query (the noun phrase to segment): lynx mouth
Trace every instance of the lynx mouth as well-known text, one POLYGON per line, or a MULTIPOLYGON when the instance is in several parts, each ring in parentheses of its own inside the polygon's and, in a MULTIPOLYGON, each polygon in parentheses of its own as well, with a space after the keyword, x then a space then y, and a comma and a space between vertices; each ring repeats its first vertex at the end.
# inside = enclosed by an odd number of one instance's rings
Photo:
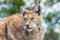
POLYGON ((30 32, 34 29, 31 27, 30 27, 26 29, 29 33, 30 32))
POLYGON ((32 29, 32 27, 28 27, 30 28, 26 28, 28 29, 32 29))
POLYGON ((27 29, 28 32, 30 32, 34 29, 27 29))
POLYGON ((30 28, 26 29, 28 32, 32 32, 33 31, 37 32, 40 31, 40 28, 30 28))

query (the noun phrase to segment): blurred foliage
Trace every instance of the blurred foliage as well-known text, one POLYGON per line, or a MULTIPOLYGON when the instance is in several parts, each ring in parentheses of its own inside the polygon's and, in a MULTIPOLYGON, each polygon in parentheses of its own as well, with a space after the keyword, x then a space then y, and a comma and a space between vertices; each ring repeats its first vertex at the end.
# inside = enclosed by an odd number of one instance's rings
POLYGON ((34 0, 35 6, 37 5, 39 1, 42 1, 40 0, 34 0))
POLYGON ((44 18, 47 20, 50 22, 51 22, 51 20, 53 16, 53 15, 54 14, 50 13, 44 18))
POLYGON ((44 40, 60 40, 60 33, 56 33, 54 30, 55 30, 55 24, 59 24, 59 22, 58 22, 60 18, 60 11, 54 11, 53 13, 49 12, 46 17, 43 18, 47 21, 48 21, 49 24, 48 25, 47 29, 44 40), (52 24, 52 19, 55 20, 54 24, 53 22, 52 24), (54 18, 55 18, 56 19, 54 19, 54 18))
POLYGON ((2 2, 0 2, 1 4, 5 4, 9 6, 7 7, 11 7, 9 8, 2 7, 0 13, 1 15, 1 13, 5 13, 10 15, 16 13, 20 13, 21 9, 20 11, 20 6, 26 5, 24 4, 26 3, 22 0, 5 0, 2 2))
POLYGON ((45 36, 44 40, 58 40, 59 36, 59 35, 60 34, 55 32, 52 24, 49 24, 47 30, 46 34, 45 32, 45 36))
POLYGON ((43 40, 58 40, 59 34, 60 33, 55 33, 52 28, 51 30, 50 28, 50 32, 45 34, 45 39, 43 40))
POLYGON ((57 2, 60 2, 60 0, 46 0, 46 2, 44 2, 46 6, 51 6, 57 2))
POLYGON ((22 0, 5 0, 1 3, 7 4, 11 4, 14 5, 18 7, 22 6, 26 3, 22 0))
POLYGON ((13 5, 17 6, 19 9, 21 5, 22 7, 25 3, 24 4, 23 0, 13 0, 11 1, 13 5))

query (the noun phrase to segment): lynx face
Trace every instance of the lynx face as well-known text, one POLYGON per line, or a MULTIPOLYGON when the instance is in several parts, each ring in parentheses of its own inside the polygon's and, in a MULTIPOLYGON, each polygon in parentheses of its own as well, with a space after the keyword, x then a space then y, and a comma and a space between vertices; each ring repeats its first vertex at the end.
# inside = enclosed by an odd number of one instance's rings
POLYGON ((23 18, 24 22, 24 29, 29 32, 33 31, 37 31, 36 32, 40 30, 40 20, 42 20, 38 17, 41 17, 39 15, 32 11, 28 11, 24 12, 23 18))
POLYGON ((41 22, 42 22, 41 19, 42 17, 40 13, 41 9, 40 11, 40 5, 38 5, 34 10, 30 11, 26 10, 23 8, 22 8, 24 11, 23 15, 24 25, 23 26, 25 30, 29 32, 34 31, 39 31, 40 30, 41 22))

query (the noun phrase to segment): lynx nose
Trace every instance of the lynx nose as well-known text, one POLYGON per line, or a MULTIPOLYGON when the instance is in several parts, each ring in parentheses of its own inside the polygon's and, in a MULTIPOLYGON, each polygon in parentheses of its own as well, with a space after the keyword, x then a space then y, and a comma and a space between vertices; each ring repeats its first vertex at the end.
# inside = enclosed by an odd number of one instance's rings
POLYGON ((26 25, 27 29, 29 29, 29 25, 26 25))

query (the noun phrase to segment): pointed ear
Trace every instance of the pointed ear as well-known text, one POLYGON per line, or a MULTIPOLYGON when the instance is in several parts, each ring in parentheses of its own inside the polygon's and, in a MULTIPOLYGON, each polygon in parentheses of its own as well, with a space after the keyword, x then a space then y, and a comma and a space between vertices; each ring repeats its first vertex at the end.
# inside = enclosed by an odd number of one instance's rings
POLYGON ((25 8, 21 6, 20 7, 23 11, 24 12, 25 12, 25 8))
POLYGON ((26 13, 26 9, 21 6, 19 7, 21 7, 23 11, 22 10, 23 13, 23 17, 26 13))
POLYGON ((39 0, 39 4, 35 7, 33 11, 37 14, 40 15, 41 11, 40 2, 39 0))

